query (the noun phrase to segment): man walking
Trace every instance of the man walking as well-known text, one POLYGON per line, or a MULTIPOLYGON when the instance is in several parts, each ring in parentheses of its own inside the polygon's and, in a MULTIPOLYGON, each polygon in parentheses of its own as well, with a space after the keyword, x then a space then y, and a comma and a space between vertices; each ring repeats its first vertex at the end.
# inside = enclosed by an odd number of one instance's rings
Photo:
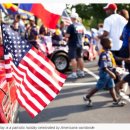
POLYGON ((68 40, 69 53, 68 51, 68 53, 72 68, 72 74, 69 75, 68 78, 73 78, 84 77, 85 75, 83 69, 84 65, 82 55, 82 40, 84 32, 84 29, 81 23, 78 22, 78 14, 76 13, 75 13, 71 14, 71 16, 72 24, 68 26, 67 31, 65 36, 68 40), (79 71, 78 69, 79 67, 79 71))
MULTIPOLYGON (((98 37, 101 38, 107 37, 111 38, 113 46, 111 49, 111 50, 113 54, 113 55, 118 57, 119 55, 119 51, 122 45, 122 40, 121 42, 120 37, 122 33, 123 29, 127 22, 127 20, 123 17, 120 15, 116 13, 117 9, 117 5, 113 3, 114 4, 106 4, 108 5, 104 7, 104 9, 106 13, 108 16, 109 17, 105 18, 103 27, 104 33, 100 36, 98 37)), ((121 62, 117 61, 116 60, 116 64, 119 66, 121 66, 121 62)))

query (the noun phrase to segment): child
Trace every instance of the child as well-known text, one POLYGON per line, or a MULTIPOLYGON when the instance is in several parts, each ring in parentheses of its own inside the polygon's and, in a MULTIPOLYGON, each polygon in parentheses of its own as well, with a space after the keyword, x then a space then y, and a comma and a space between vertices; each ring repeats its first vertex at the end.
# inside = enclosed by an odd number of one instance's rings
POLYGON ((101 40, 101 44, 103 48, 104 51, 100 54, 98 65, 99 67, 99 77, 100 77, 97 83, 96 87, 89 91, 90 92, 86 94, 88 95, 83 96, 84 101, 87 101, 87 106, 92 106, 92 102, 90 98, 99 90, 105 87, 107 87, 108 88, 111 95, 113 99, 113 105, 116 106, 121 106, 125 105, 125 102, 121 101, 117 98, 114 86, 115 86, 114 81, 115 78, 116 80, 116 76, 112 71, 114 66, 113 65, 113 61, 114 57, 113 59, 112 54, 110 51, 111 47, 112 47, 112 43, 110 39, 108 38, 104 38, 102 39, 101 40))

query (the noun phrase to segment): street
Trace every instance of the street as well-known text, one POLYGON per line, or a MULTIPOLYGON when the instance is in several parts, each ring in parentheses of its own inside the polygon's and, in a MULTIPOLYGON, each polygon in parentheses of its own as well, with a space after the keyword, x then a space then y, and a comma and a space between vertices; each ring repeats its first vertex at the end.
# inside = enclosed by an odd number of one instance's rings
MULTIPOLYGON (((62 89, 56 98, 40 113, 33 119, 31 118, 25 110, 20 107, 19 119, 19 123, 130 123, 130 103, 128 103, 123 107, 113 107, 112 104, 112 99, 109 94, 110 93, 106 90, 102 90, 95 94, 92 98, 93 103, 93 107, 87 107, 85 103, 82 98, 86 91, 95 86, 96 82, 98 78, 98 72, 97 61, 93 61, 91 62, 85 61, 85 74, 86 74, 84 78, 80 78, 73 80, 67 79, 62 89)), ((67 72, 67 74, 69 73, 71 72, 67 72)))

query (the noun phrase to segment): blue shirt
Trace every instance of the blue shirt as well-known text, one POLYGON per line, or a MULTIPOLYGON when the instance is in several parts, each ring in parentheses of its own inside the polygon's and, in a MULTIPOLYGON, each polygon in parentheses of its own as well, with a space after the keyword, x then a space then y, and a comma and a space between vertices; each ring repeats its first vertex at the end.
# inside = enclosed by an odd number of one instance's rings
POLYGON ((82 46, 82 39, 84 31, 83 26, 81 23, 74 23, 70 25, 69 25, 67 29, 67 32, 65 33, 70 34, 70 36, 68 42, 68 46, 73 47, 82 46))
POLYGON ((111 59, 110 54, 111 52, 107 50, 103 52, 100 54, 100 55, 98 63, 99 69, 102 70, 105 68, 109 68, 109 69, 113 68, 112 60, 111 59))
POLYGON ((125 26, 122 33, 122 38, 123 42, 122 46, 124 47, 128 47, 128 40, 130 36, 130 28, 129 28, 126 26, 125 26))

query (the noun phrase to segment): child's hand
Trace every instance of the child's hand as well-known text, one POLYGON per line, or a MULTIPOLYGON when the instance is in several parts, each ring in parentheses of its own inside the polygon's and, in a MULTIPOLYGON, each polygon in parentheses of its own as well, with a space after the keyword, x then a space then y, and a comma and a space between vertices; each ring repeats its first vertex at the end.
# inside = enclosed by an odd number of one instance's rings
POLYGON ((116 79, 116 75, 113 73, 110 74, 111 78, 116 79))
POLYGON ((130 58, 125 58, 124 61, 128 63, 130 63, 130 58))

